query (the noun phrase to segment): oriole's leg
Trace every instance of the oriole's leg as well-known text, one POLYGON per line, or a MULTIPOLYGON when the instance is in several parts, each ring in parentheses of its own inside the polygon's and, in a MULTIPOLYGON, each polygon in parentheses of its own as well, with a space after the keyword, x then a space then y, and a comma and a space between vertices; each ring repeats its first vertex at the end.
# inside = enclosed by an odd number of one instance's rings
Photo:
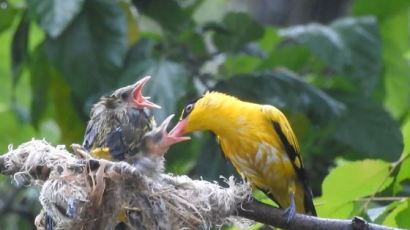
POLYGON ((295 195, 296 186, 294 182, 291 182, 289 188, 289 193, 290 205, 286 209, 284 213, 284 214, 287 218, 287 223, 290 223, 294 217, 296 213, 295 195))

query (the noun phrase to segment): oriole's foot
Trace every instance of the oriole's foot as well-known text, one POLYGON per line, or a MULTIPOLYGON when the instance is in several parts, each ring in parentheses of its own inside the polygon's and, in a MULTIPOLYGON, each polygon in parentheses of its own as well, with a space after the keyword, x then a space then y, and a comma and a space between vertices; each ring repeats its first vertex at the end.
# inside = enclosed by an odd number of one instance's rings
POLYGON ((296 207, 294 198, 294 194, 292 192, 290 195, 290 205, 286 208, 284 213, 282 214, 286 217, 287 221, 287 224, 291 223, 296 214, 296 207))

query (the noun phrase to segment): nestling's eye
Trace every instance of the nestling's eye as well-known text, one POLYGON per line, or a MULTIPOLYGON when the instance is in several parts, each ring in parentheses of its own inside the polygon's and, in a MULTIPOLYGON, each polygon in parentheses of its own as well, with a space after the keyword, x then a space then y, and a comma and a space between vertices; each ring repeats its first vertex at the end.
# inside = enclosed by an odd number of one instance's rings
POLYGON ((129 93, 128 92, 124 92, 122 93, 121 94, 121 98, 124 100, 128 99, 129 93))
POLYGON ((188 114, 192 111, 194 106, 192 105, 194 104, 189 104, 185 107, 184 111, 187 115, 188 114))

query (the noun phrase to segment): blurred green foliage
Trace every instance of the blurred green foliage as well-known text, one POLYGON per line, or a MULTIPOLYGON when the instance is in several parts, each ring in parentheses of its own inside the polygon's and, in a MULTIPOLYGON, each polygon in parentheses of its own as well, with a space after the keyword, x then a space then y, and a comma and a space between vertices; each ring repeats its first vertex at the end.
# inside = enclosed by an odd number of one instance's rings
MULTIPOLYGON (((154 112, 158 121, 173 113, 179 113, 184 103, 208 90, 219 90, 250 101, 275 105, 287 114, 301 142, 303 157, 311 178, 319 216, 343 218, 360 215, 378 223, 410 229, 409 211, 410 180, 410 2, 406 0, 355 0, 351 6, 351 15, 326 25, 316 23, 280 28, 262 24, 247 14, 225 6, 224 1, 195 0, 191 1, 128 0, 74 0, 68 1, 46 0, 0 0, 0 121, 0 147, 5 153, 9 144, 17 145, 33 137, 44 138, 55 144, 81 143, 90 107, 99 97, 117 87, 134 82, 145 74, 154 76, 144 93, 164 108, 154 112)), ((192 141, 174 146, 167 155, 168 171, 217 181, 220 175, 228 176, 234 173, 231 166, 222 157, 213 137, 209 134, 197 133, 192 141)), ((12 229, 16 222, 19 229, 30 228, 32 219, 39 208, 35 190, 24 190, 10 184, 8 178, 0 177, 0 221, 7 224, 6 229, 12 229)))

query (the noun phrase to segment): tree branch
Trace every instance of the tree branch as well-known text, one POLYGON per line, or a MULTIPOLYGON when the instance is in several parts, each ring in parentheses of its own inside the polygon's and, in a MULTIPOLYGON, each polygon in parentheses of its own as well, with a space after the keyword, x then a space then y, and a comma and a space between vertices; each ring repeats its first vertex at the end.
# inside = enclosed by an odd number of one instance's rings
MULTIPOLYGON (((102 229, 113 228, 118 222, 118 215, 124 211, 127 217, 126 224, 134 228, 143 227, 150 229, 178 229, 183 228, 194 229, 231 224, 249 225, 252 223, 243 218, 286 229, 323 229, 380 230, 395 229, 369 223, 359 218, 348 220, 327 219, 297 214, 288 224, 284 211, 259 202, 250 198, 251 190, 247 184, 236 183, 231 179, 226 181, 229 187, 224 188, 216 184, 200 180, 193 180, 185 176, 174 176, 163 174, 153 178, 145 175, 143 171, 124 162, 114 162, 91 158, 88 153, 79 151, 79 147, 73 149, 77 156, 71 154, 61 147, 53 147, 46 142, 34 140, 23 144, 0 157, 0 174, 11 175, 18 184, 33 185, 41 185, 40 200, 45 212, 53 219, 59 229, 102 229)), ((42 224, 43 216, 39 215, 36 222, 37 226, 42 224)))
POLYGON ((398 229, 369 223, 359 217, 355 217, 351 220, 344 220, 315 217, 306 215, 296 214, 290 223, 287 223, 284 211, 285 210, 273 208, 270 206, 254 200, 246 201, 238 208, 237 213, 239 216, 269 225, 290 230, 302 229, 307 230, 387 230, 398 229))

